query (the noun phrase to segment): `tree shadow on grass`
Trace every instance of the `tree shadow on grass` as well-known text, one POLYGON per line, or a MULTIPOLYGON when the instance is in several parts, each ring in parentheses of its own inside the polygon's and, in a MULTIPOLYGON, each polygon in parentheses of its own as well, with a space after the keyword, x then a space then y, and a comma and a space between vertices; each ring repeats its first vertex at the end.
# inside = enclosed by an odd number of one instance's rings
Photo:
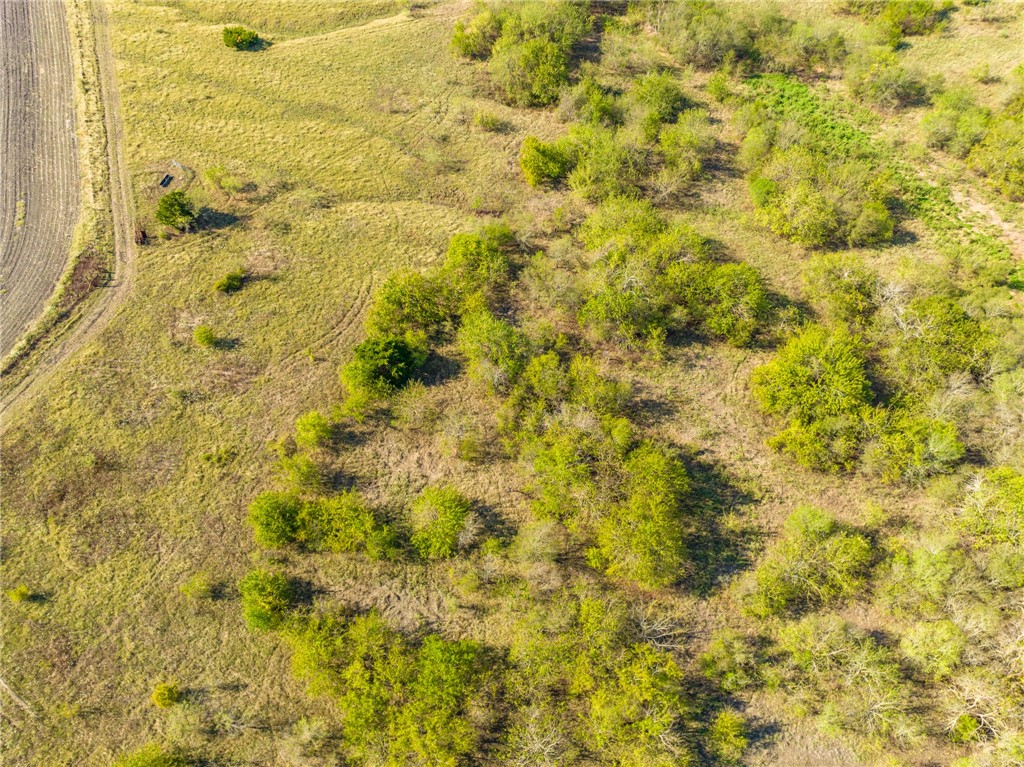
POLYGON ((234 214, 222 211, 218 211, 204 206, 200 211, 197 223, 200 230, 210 230, 214 231, 228 228, 240 222, 242 219, 234 214))
POLYGON ((454 358, 435 353, 431 353, 420 370, 418 378, 426 386, 431 387, 440 385, 459 376, 462 371, 463 367, 460 361, 454 358))
POLYGON ((687 543, 692 569, 684 580, 684 585, 700 596, 707 596, 731 576, 749 567, 751 563, 751 553, 761 534, 738 515, 743 509, 757 502, 757 498, 734 481, 722 467, 702 457, 698 451, 683 457, 690 479, 689 506, 693 524, 687 543))

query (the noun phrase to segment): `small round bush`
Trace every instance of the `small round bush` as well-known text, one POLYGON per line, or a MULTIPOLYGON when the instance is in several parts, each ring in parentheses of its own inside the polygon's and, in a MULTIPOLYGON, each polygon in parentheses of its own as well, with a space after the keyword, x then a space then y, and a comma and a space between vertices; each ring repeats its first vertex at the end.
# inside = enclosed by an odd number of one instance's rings
POLYGON ((257 631, 268 631, 279 627, 284 619, 292 599, 291 585, 284 575, 263 570, 254 570, 245 576, 239 585, 244 618, 250 628, 257 631))
POLYGON ((503 36, 495 46, 490 64, 491 74, 497 84, 504 90, 506 98, 510 103, 520 106, 542 106, 551 104, 557 101, 562 86, 569 81, 569 58, 566 49, 547 39, 537 38, 520 42, 503 36))
POLYGON ((195 328, 193 332, 193 340, 199 345, 205 348, 214 348, 217 343, 217 338, 210 326, 200 325, 195 328))
POLYGON ((155 215, 158 222, 181 231, 189 231, 198 219, 198 211, 186 193, 182 190, 175 190, 162 196, 158 203, 155 215))
POLYGON ((215 283, 215 289, 223 293, 229 294, 241 290, 244 284, 246 273, 242 268, 228 273, 215 283))
POLYGON ((573 162, 571 148, 566 141, 544 142, 529 134, 523 141, 519 155, 519 164, 527 183, 534 188, 553 183, 563 179, 572 168, 573 162))
POLYGON ((427 559, 444 559, 452 556, 458 548, 471 508, 471 503, 454 488, 442 486, 426 488, 412 504, 413 545, 421 556, 427 559))
POLYGON ((739 764, 744 753, 749 745, 748 731, 745 719, 736 711, 727 709, 720 712, 713 722, 709 736, 709 748, 718 759, 718 764, 729 765, 739 764))
POLYGON ((7 591, 7 595, 12 602, 19 603, 30 600, 32 596, 31 590, 23 584, 7 591))
POLYGON ((450 290, 445 281, 411 270, 398 270, 390 275, 376 292, 366 323, 367 333, 372 336, 390 336, 399 337, 408 332, 421 333, 430 338, 442 337, 447 333, 452 311, 450 290))
POLYGON ((113 767, 186 767, 187 761, 182 755, 173 751, 166 751, 156 743, 150 743, 137 750, 123 756, 113 763, 113 767))
POLYGON ((327 444, 331 439, 333 431, 330 421, 318 411, 314 410, 306 413, 296 420, 296 432, 295 441, 298 446, 311 449, 321 447, 327 444))
POLYGON ((215 586, 209 574, 204 572, 198 572, 193 575, 184 583, 180 586, 180 590, 183 595, 191 599, 199 600, 204 599, 210 599, 214 598, 215 586))
POLYGON ((249 506, 248 520, 253 527, 255 542, 263 548, 278 549, 295 540, 298 529, 298 518, 302 503, 296 495, 273 492, 265 492, 256 497, 249 506))
POLYGON ((248 50, 255 46, 259 39, 258 34, 254 31, 245 28, 241 26, 231 26, 223 28, 222 38, 225 45, 236 50, 248 50))
POLYGON ((353 359, 342 370, 341 377, 344 384, 354 393, 365 393, 375 395, 386 395, 401 387, 410 380, 423 361, 425 354, 406 339, 395 337, 380 337, 368 339, 355 347, 353 359))
POLYGON ((182 697, 182 693, 176 683, 161 683, 155 686, 151 695, 151 700, 154 705, 160 708, 169 708, 179 703, 182 697))

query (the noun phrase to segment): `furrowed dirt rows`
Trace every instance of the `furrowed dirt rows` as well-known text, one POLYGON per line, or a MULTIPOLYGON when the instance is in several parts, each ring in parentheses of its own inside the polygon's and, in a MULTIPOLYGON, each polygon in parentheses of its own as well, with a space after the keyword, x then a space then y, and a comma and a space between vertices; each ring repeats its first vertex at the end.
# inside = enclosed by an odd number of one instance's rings
POLYGON ((42 313, 66 266, 77 216, 79 188, 71 47, 63 0, 0 0, 0 197, 0 357, 5 356, 42 313))

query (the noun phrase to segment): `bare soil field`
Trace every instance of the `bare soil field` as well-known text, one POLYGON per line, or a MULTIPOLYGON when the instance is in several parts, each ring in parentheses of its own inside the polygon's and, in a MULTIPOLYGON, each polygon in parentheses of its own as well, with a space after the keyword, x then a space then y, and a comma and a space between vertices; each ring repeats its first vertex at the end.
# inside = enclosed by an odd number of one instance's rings
POLYGON ((61 0, 0 2, 0 64, 5 80, 0 92, 0 133, 4 138, 0 150, 0 291, 0 356, 6 355, 43 310, 66 266, 77 216, 79 189, 71 49, 64 8, 61 0))

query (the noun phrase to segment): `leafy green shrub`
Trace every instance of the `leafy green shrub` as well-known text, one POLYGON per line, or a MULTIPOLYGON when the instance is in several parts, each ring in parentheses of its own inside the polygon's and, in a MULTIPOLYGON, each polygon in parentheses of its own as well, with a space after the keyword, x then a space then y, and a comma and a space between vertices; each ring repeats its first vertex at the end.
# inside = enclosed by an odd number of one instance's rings
POLYGON ((636 147, 625 143, 615 130, 595 125, 578 125, 570 129, 569 138, 574 148, 576 162, 568 176, 568 186, 586 200, 599 201, 614 196, 635 192, 646 170, 646 155, 636 147))
POLYGON ((559 110, 562 118, 566 121, 574 120, 586 124, 596 124, 613 127, 622 123, 623 119, 622 110, 614 95, 600 85, 592 76, 586 75, 572 88, 565 90, 560 101, 559 110))
POLYGON ((556 102, 562 87, 569 81, 569 58, 566 50, 550 40, 537 38, 521 42, 503 37, 495 44, 489 70, 496 84, 502 88, 507 99, 511 104, 522 106, 546 106, 556 102))
POLYGON ((248 514, 248 521, 252 525, 256 544, 264 548, 279 549, 294 541, 298 533, 298 523, 302 502, 296 495, 273 492, 263 492, 250 503, 248 514))
POLYGON ((181 691, 176 683, 160 683, 155 686, 151 695, 151 700, 154 705, 160 708, 168 708, 172 707, 181 701, 182 697, 181 691))
POLYGON ((508 121, 493 113, 480 110, 474 113, 473 120, 473 124, 487 132, 494 133, 504 133, 510 130, 512 127, 508 121))
POLYGON ((283 574, 270 572, 265 570, 254 570, 247 574, 239 584, 243 613, 246 623, 252 630, 267 631, 277 628, 282 624, 292 599, 292 589, 288 580, 283 574))
POLYGON ((443 270, 446 275, 463 296, 479 291, 494 291, 506 285, 511 265, 507 256, 493 237, 470 234, 457 234, 450 239, 443 270))
POLYGON ((238 176, 231 174, 225 166, 221 165, 217 165, 206 169, 203 174, 204 179, 217 189, 224 192, 230 196, 241 192, 246 189, 247 185, 238 176))
POLYGON ((600 520, 606 510, 602 503, 601 482, 621 462, 631 445, 632 432, 626 419, 592 419, 582 428, 560 422, 551 423, 542 436, 526 445, 523 452, 533 475, 534 510, 540 517, 554 517, 565 523, 572 532, 582 532, 600 520))
POLYGON ((893 110, 925 103, 929 93, 929 87, 920 77, 901 66, 896 54, 886 48, 877 47, 867 49, 862 53, 851 58, 847 66, 846 77, 847 84, 854 97, 884 109, 893 110))
POLYGON ((664 282, 672 303, 676 306, 675 323, 691 326, 711 336, 723 339, 736 346, 748 345, 754 334, 771 316, 771 308, 761 276, 755 269, 747 264, 704 264, 676 263, 665 272, 664 282))
POLYGON ((160 199, 156 209, 155 216, 158 222, 181 231, 186 232, 190 230, 198 219, 198 212, 184 190, 176 190, 165 194, 160 199))
POLYGON ((871 393, 859 340, 843 330, 830 331, 818 325, 809 325, 782 348, 772 361, 754 371, 752 378, 755 395, 765 412, 786 416, 803 425, 833 417, 856 414, 864 405, 870 404, 871 393))
POLYGON ((590 697, 590 734, 597 752, 605 763, 645 765, 657 764, 688 763, 690 756, 686 750, 677 746, 671 750, 665 744, 679 718, 689 707, 682 685, 683 672, 669 653, 640 643, 628 648, 615 675, 609 675, 599 681, 590 697))
POLYGON ((972 536, 977 545, 988 546, 1005 543, 1024 548, 1024 475, 1008 467, 997 467, 979 472, 970 483, 957 516, 958 525, 972 536))
POLYGON ((426 354, 422 347, 406 338, 386 336, 367 339, 355 347, 352 360, 340 370, 341 380, 352 394, 366 393, 371 396, 384 396, 405 385, 425 361, 426 354))
POLYGON ((936 97, 933 109, 922 119, 922 126, 926 134, 928 146, 943 149, 956 157, 963 158, 985 137, 991 117, 990 111, 977 105, 973 94, 967 89, 960 88, 950 90, 936 97))
POLYGON ((568 82, 570 70, 570 56, 575 46, 589 33, 592 22, 585 6, 574 2, 553 2, 540 4, 510 5, 495 11, 485 8, 478 10, 469 21, 460 20, 456 24, 451 45, 457 54, 472 58, 490 58, 489 67, 494 80, 510 103, 525 106, 543 106, 555 102, 563 85, 568 82))
POLYGON ((730 12, 729 6, 721 4, 685 2, 668 4, 662 7, 651 5, 652 10, 656 7, 662 16, 659 20, 663 35, 670 43, 670 49, 680 63, 703 69, 712 69, 728 61, 745 61, 756 55, 753 32, 744 19, 730 12))
POLYGON ((890 44, 896 45, 904 35, 924 35, 942 29, 954 5, 949 1, 938 3, 933 0, 843 0, 840 7, 844 12, 860 16, 876 25, 890 44))
POLYGON ((987 370, 994 341, 983 327, 952 299, 938 294, 914 299, 893 318, 893 337, 887 352, 890 370, 900 384, 911 390, 923 390, 943 384, 949 375, 964 372, 979 377, 987 370))
POLYGON ((401 635, 389 628, 375 612, 343 622, 333 618, 310 618, 290 629, 286 636, 293 649, 293 667, 297 676, 307 679, 312 690, 331 693, 340 709, 346 712, 341 729, 348 757, 361 763, 381 758, 382 763, 454 765, 463 763, 476 749, 480 735, 467 712, 482 705, 479 692, 486 678, 479 648, 470 641, 449 642, 434 634, 427 635, 419 647, 413 647, 401 635))
POLYGON ((300 452, 289 454, 282 452, 279 458, 279 467, 288 485, 298 492, 314 492, 320 490, 323 484, 323 473, 319 465, 307 454, 300 452))
MULTIPOLYGON (((891 176, 874 169, 870 163, 860 160, 846 160, 841 163, 808 146, 800 145, 785 149, 762 149, 767 159, 750 177, 750 195, 757 209, 758 220, 774 232, 809 247, 822 247, 843 242, 852 246, 882 243, 892 238, 895 226, 887 205, 892 193, 891 176)), ((757 135, 753 129, 747 137, 757 135)), ((755 165, 764 161, 758 158, 755 165)))
POLYGON ((929 678, 937 680, 949 677, 960 663, 967 644, 967 637, 955 624, 948 620, 917 622, 911 625, 900 639, 900 649, 913 665, 929 678))
POLYGON ((968 162, 971 167, 988 178, 991 184, 1001 193, 1012 200, 1024 200, 1024 115, 1013 116, 1006 114, 994 121, 984 139, 973 149, 968 157, 968 162))
POLYGON ((452 297, 446 284, 435 275, 427 275, 411 270, 399 270, 390 274, 375 294, 367 317, 366 328, 370 336, 387 336, 400 337, 410 332, 423 334, 430 339, 442 338, 446 335, 454 312, 452 297))
POLYGON ((489 56, 492 48, 501 31, 501 16, 483 6, 468 22, 461 19, 456 22, 451 42, 453 50, 456 54, 464 57, 481 59, 489 56))
POLYGON ((296 430, 295 441, 297 446, 301 448, 314 449, 321 447, 329 443, 333 435, 333 428, 328 418, 316 410, 312 410, 299 417, 296 421, 296 430))
MULTIPOLYGON (((598 418, 613 417, 621 413, 630 394, 628 385, 607 378, 601 374, 595 361, 590 357, 574 356, 566 365, 553 350, 533 358, 527 365, 499 413, 499 424, 510 440, 510 449, 531 441, 555 422, 554 416, 572 409, 588 411, 598 418)), ((608 422, 609 431, 624 432, 616 423, 608 422)), ((620 435, 619 443, 629 439, 620 435)))
POLYGON ((596 250, 610 244, 615 246, 634 247, 649 245, 659 235, 667 230, 667 222, 648 200, 636 199, 624 196, 615 196, 604 200, 587 218, 577 230, 577 234, 588 249, 596 250))
POLYGON ((511 749, 509 764, 543 764, 555 751, 567 758, 584 751, 601 764, 643 765, 691 764, 694 756, 672 733, 689 724, 695 708, 686 691, 683 672, 671 653, 634 639, 642 628, 631 621, 620 601, 578 596, 566 591, 557 611, 535 610, 518 625, 509 654, 511 667, 505 679, 510 693, 523 702, 508 737, 510 749, 528 747, 527 754, 539 754, 539 758, 510 761, 525 752, 511 749))
POLYGON ((814 256, 804 274, 804 281, 808 296, 825 319, 833 323, 857 328, 865 326, 877 308, 878 277, 851 255, 839 254, 819 254, 814 256))
POLYGON ((659 147, 667 169, 671 171, 674 179, 688 186, 703 174, 704 164, 716 143, 707 112, 703 110, 691 109, 680 115, 675 123, 662 127, 659 136, 659 147))
POLYGON ((792 513, 785 522, 782 539, 771 548, 754 573, 755 585, 747 601, 747 607, 752 614, 763 617, 782 614, 806 606, 824 605, 853 596, 864 586, 872 557, 870 542, 863 536, 839 525, 831 516, 816 508, 804 506, 792 513))
POLYGON ((684 467, 678 460, 650 444, 644 444, 630 453, 622 468, 624 500, 612 507, 608 515, 597 525, 596 536, 597 548, 608 575, 625 578, 645 588, 655 588, 670 585, 681 577, 686 557, 681 521, 680 504, 689 487, 689 481, 684 467))
POLYGON ((193 332, 193 340, 199 345, 205 348, 215 348, 218 344, 218 339, 213 330, 209 326, 201 325, 195 328, 193 332))
POLYGON ((675 79, 669 72, 653 72, 640 77, 634 84, 630 94, 640 113, 640 125, 645 140, 649 142, 657 139, 662 125, 674 121, 676 117, 687 105, 687 100, 675 79))
POLYGON ((212 599, 216 596, 217 587, 210 575, 205 572, 197 572, 188 578, 180 587, 180 592, 185 596, 193 600, 212 599))
POLYGON ((16 604, 28 601, 32 598, 33 594, 31 590, 24 584, 21 584, 16 587, 7 591, 6 594, 11 601, 16 604))
POLYGON ((114 762, 113 767, 187 767, 188 761, 179 752, 166 750, 156 743, 150 743, 128 754, 121 756, 114 762))
POLYGON ((222 38, 225 45, 236 50, 248 50, 254 47, 259 40, 258 34, 254 31, 245 28, 240 26, 231 26, 223 28, 222 38))
POLYGON ((363 551, 372 559, 380 559, 390 556, 393 550, 393 534, 387 526, 378 523, 372 512, 358 492, 353 490, 303 504, 299 516, 299 536, 307 547, 317 550, 327 550, 337 552, 352 552, 363 551))
POLYGON ((875 441, 865 450, 864 463, 872 472, 880 474, 887 483, 901 481, 913 484, 919 484, 932 475, 949 472, 964 456, 965 448, 959 440, 955 424, 949 421, 912 416, 901 410, 879 411, 880 418, 874 419, 870 425, 876 433, 875 441))
POLYGON ((725 709, 717 715, 710 729, 708 746, 710 751, 717 757, 718 763, 726 765, 732 765, 739 764, 750 743, 746 721, 742 715, 732 709, 725 709))
POLYGON ((534 188, 552 184, 564 178, 572 168, 574 160, 570 145, 564 140, 546 143, 533 136, 527 136, 521 146, 519 156, 520 167, 528 184, 534 188))
POLYGON ((238 269, 228 273, 214 284, 215 289, 223 293, 230 294, 241 290, 244 285, 247 272, 243 269, 238 269))
POLYGON ((890 742, 911 742, 921 731, 913 713, 911 690, 903 678, 893 653, 870 636, 854 628, 836 616, 810 616, 785 626, 780 630, 779 649, 788 657, 785 683, 797 689, 811 690, 806 699, 820 715, 820 723, 826 730, 845 737, 860 736, 866 746, 890 742))
POLYGON ((469 361, 469 373, 471 377, 485 382, 491 391, 503 390, 516 380, 528 360, 530 346, 529 339, 519 330, 509 323, 496 317, 484 308, 465 315, 457 335, 457 344, 460 351, 469 361))
POLYGON ((705 675, 716 682, 724 691, 732 693, 754 686, 760 681, 760 661, 756 649, 747 638, 737 632, 727 629, 716 632, 706 652, 701 655, 699 659, 701 668, 705 675))
POLYGON ((445 486, 431 486, 424 489, 412 504, 411 511, 412 526, 414 531, 411 540, 413 545, 421 556, 426 559, 442 559, 452 557, 457 550, 465 545, 464 539, 471 508, 471 503, 454 488, 445 486))
POLYGON ((926 540, 911 548, 896 546, 884 570, 876 591, 884 605, 896 615, 911 615, 927 619, 942 618, 949 605, 955 605, 964 615, 972 605, 983 604, 991 599, 991 587, 983 579, 983 575, 975 563, 952 540, 926 540))

